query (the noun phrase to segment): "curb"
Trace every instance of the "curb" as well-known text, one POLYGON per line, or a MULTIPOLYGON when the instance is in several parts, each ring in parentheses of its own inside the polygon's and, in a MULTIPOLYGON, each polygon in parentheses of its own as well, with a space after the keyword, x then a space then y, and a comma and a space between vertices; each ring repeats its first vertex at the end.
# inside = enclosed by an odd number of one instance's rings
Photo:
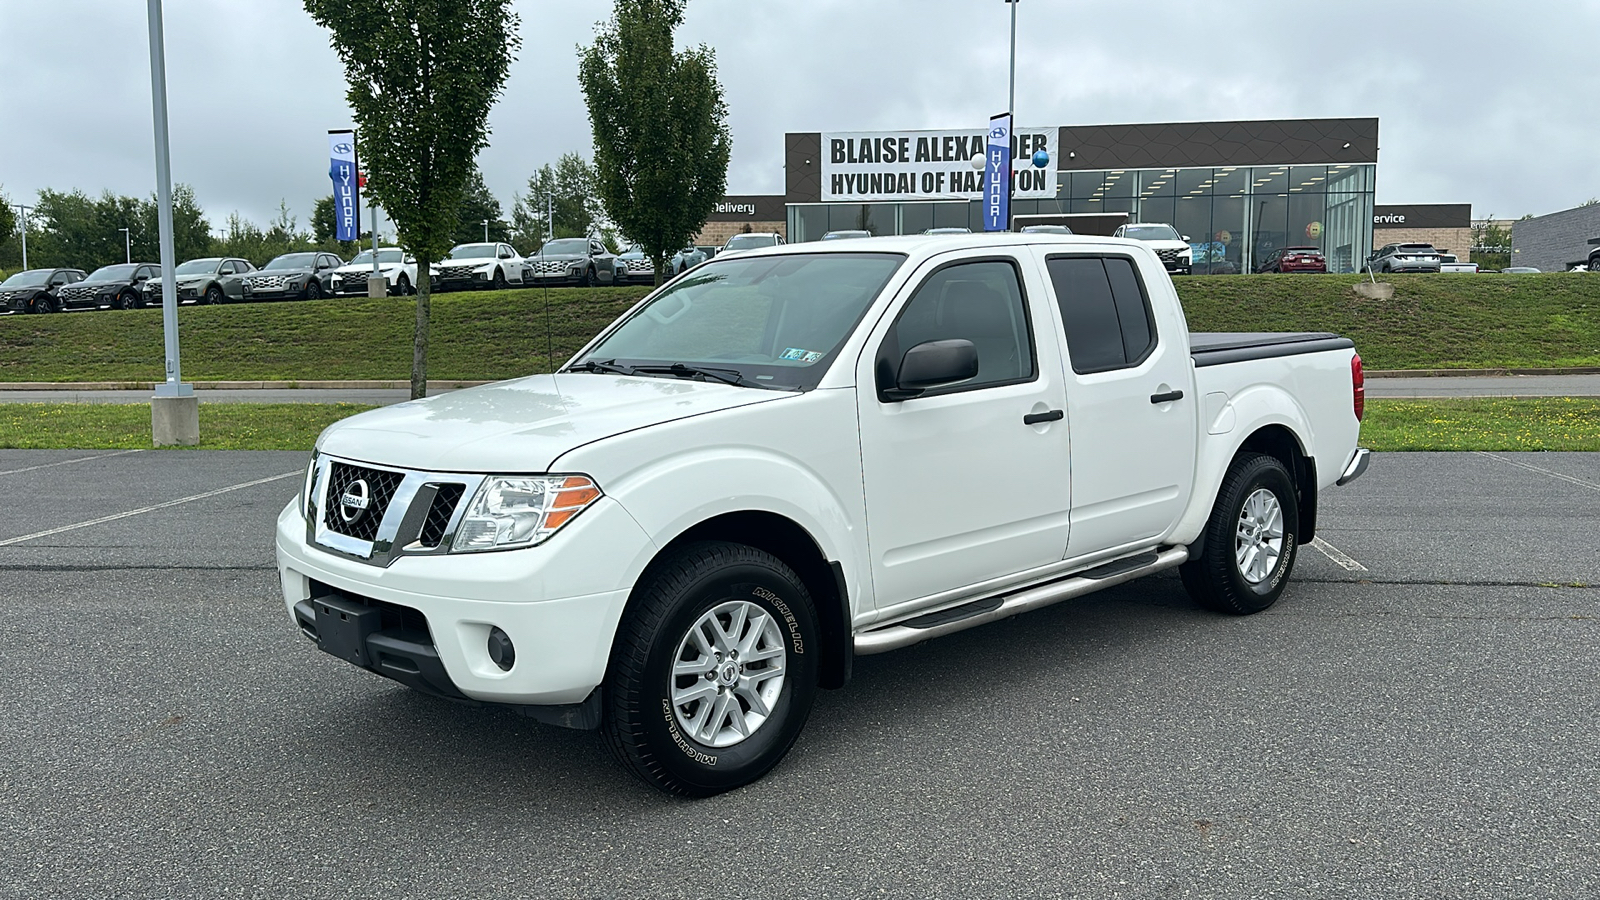
POLYGON ((1365 370, 1365 376, 1379 378, 1418 377, 1493 377, 1587 375, 1600 374, 1600 367, 1526 368, 1514 368, 1457 369, 1378 370, 1365 370))

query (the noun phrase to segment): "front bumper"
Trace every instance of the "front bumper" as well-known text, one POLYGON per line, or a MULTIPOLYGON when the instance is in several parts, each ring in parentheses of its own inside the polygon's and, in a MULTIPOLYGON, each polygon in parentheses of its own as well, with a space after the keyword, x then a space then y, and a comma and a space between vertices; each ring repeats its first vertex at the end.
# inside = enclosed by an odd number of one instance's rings
POLYGON ((530 284, 553 284, 576 285, 582 284, 586 270, 581 269, 577 272, 565 271, 553 273, 542 273, 524 270, 524 282, 530 284))
POLYGON ((602 498, 543 545, 511 551, 400 557, 384 568, 331 553, 307 543, 305 522, 295 502, 285 508, 277 523, 277 556, 285 607, 302 632, 314 637, 305 627, 305 608, 315 609, 319 596, 378 610, 378 626, 361 637, 362 648, 370 647, 367 663, 336 653, 366 669, 438 695, 487 703, 546 706, 582 703, 603 680, 616 627, 630 591, 632 577, 654 553, 654 546, 630 515, 611 498, 602 498), (488 639, 494 627, 506 632, 515 647, 515 661, 509 671, 501 670, 489 656, 488 639), (431 652, 438 664, 418 662, 431 652), (383 653, 395 658, 385 667, 383 653))

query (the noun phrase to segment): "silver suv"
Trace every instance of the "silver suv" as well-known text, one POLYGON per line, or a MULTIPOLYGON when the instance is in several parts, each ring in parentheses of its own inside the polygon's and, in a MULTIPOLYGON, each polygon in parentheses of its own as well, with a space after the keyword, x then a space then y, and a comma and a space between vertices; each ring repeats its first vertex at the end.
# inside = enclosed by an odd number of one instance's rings
POLYGON ((1381 247, 1367 260, 1367 268, 1378 273, 1407 272, 1419 272, 1436 273, 1440 272, 1441 262, 1440 254, 1431 244, 1415 243, 1395 243, 1381 247))

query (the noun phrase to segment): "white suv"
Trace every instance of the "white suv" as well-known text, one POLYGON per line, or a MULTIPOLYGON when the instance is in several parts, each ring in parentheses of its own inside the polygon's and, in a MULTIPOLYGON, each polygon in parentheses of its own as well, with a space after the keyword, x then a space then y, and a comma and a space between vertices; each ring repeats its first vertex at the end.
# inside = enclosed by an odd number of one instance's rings
POLYGON ((1136 240, 1149 244, 1170 274, 1191 274, 1193 249, 1188 242, 1188 236, 1182 236, 1172 225, 1159 223, 1139 223, 1120 226, 1114 233, 1114 237, 1136 240))

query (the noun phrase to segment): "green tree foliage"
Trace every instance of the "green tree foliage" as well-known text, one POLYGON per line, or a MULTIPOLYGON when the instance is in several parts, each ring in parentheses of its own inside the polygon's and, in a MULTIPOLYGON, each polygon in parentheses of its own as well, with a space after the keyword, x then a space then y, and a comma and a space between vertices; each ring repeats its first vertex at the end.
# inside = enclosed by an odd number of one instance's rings
POLYGON ((533 252, 540 248, 549 235, 551 212, 554 219, 554 237, 586 237, 592 232, 606 230, 599 223, 603 208, 598 195, 596 169, 578 153, 567 153, 560 157, 555 167, 547 164, 539 168, 527 181, 528 195, 517 195, 513 206, 512 223, 517 245, 533 252))
MULTIPOLYGON (((121 228, 129 228, 128 241, 134 261, 159 262, 159 221, 156 197, 142 199, 105 192, 96 199, 79 190, 64 192, 44 188, 29 215, 28 260, 32 267, 70 266, 90 271, 101 266, 124 262, 126 249, 121 228)), ((176 185, 173 192, 174 238, 178 262, 208 254, 211 244, 210 226, 189 185, 176 185)), ((21 265, 9 258, 13 251, 20 257, 20 241, 14 249, 8 242, 0 265, 21 265)))
POLYGON ((19 259, 16 265, 20 265, 20 245, 17 213, 6 194, 0 190, 0 275, 7 274, 8 256, 15 251, 19 259), (13 243, 17 247, 13 251, 13 243))
POLYGON ((512 242, 512 226, 501 218, 502 212, 501 205, 489 190, 478 167, 473 164, 461 202, 458 215, 458 224, 452 244, 476 243, 485 241, 485 231, 484 220, 488 221, 488 241, 512 242))
POLYGON ((324 249, 338 253, 340 245, 331 241, 327 247, 319 247, 311 235, 299 229, 296 217, 291 214, 285 201, 280 201, 279 213, 264 229, 242 217, 236 212, 229 216, 223 235, 213 241, 211 255, 244 258, 260 268, 274 257, 287 253, 318 249, 324 249))
MULTIPOLYGON (((421 273, 450 249, 460 221, 461 208, 478 151, 487 144, 489 110, 501 92, 520 39, 510 0, 303 0, 308 15, 331 32, 331 42, 346 70, 347 99, 354 113, 361 159, 369 176, 368 189, 394 221, 401 245, 415 256, 421 273)), ((429 305, 429 278, 418 277, 411 391, 413 398, 425 395, 429 305)))
MULTIPOLYGON (((347 260, 353 257, 364 246, 370 246, 370 231, 359 232, 357 241, 339 241, 334 237, 337 233, 337 213, 334 196, 330 194, 315 201, 312 219, 312 237, 316 249, 334 253, 347 260)), ((370 227, 371 223, 366 221, 371 215, 371 210, 364 206, 361 211, 362 221, 370 227)))
POLYGON ((673 31, 682 21, 686 0, 616 0, 612 19, 598 28, 594 45, 581 49, 579 78, 587 103, 594 138, 599 194, 609 218, 653 260, 659 285, 670 254, 686 245, 704 223, 724 193, 731 143, 726 123, 727 109, 716 76, 714 52, 706 46, 674 52, 673 31))

